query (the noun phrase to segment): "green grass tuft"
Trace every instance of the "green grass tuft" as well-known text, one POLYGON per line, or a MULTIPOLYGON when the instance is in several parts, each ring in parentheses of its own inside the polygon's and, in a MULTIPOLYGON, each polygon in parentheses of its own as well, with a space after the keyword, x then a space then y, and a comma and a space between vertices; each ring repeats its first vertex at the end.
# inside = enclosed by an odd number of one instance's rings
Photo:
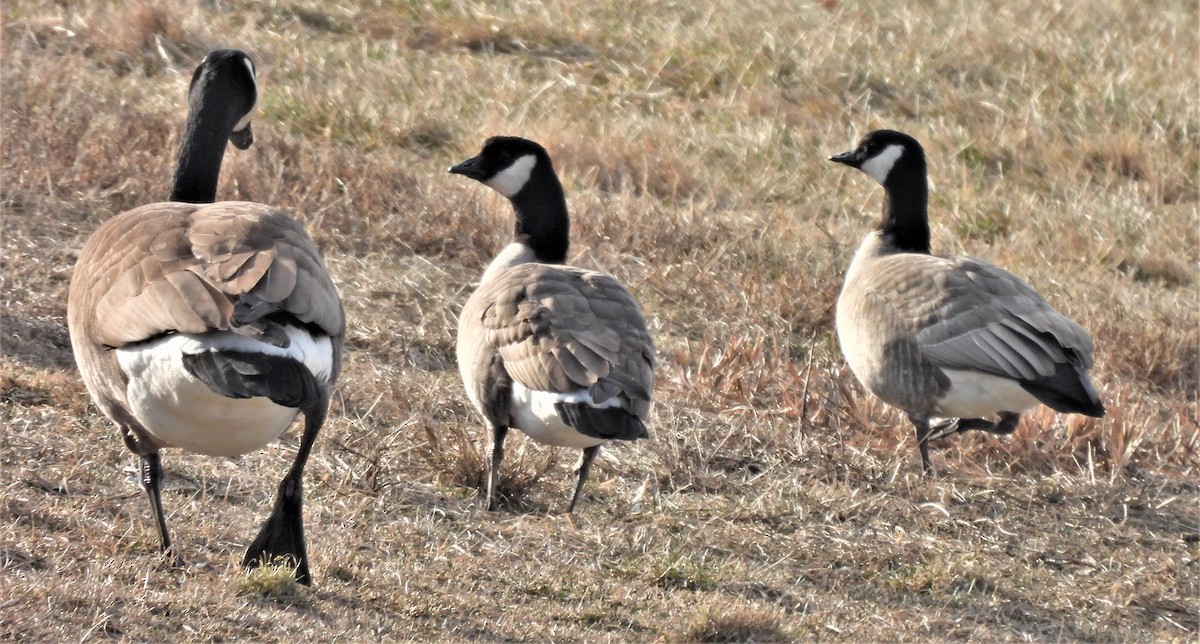
POLYGON ((297 582, 295 575, 296 567, 285 560, 264 564, 247 572, 237 583, 239 592, 293 606, 306 607, 312 603, 311 591, 303 585, 297 582))

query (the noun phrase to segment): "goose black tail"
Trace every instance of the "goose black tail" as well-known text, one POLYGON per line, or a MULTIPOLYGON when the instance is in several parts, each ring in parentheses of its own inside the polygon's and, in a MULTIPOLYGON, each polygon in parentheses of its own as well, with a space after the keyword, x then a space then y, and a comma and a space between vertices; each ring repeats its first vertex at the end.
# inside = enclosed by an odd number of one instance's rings
POLYGON ((1103 417, 1106 412, 1085 371, 1078 365, 1071 363, 1060 363, 1054 375, 1034 381, 1020 381, 1021 386, 1040 401, 1058 412, 1067 413, 1078 413, 1093 417, 1103 417))
POLYGON ((563 421, 584 435, 605 440, 634 440, 642 438, 649 438, 649 434, 643 422, 640 418, 626 410, 618 407, 600 408, 580 403, 556 403, 554 407, 563 421))
POLYGON ((321 398, 319 385, 310 371, 301 363, 291 358, 251 352, 209 351, 183 355, 183 363, 188 372, 205 383, 216 393, 232 398, 266 397, 281 406, 305 410, 321 398))

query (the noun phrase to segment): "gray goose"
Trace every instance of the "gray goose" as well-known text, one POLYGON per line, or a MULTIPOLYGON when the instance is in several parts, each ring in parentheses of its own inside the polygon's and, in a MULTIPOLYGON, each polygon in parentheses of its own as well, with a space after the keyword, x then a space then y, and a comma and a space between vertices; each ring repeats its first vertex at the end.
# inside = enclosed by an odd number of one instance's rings
POLYGON ((253 141, 249 122, 258 97, 253 63, 243 51, 220 49, 207 55, 194 72, 189 91, 189 110, 169 202, 147 204, 106 220, 89 238, 76 263, 69 291, 68 322, 75 359, 93 401, 119 427, 127 448, 141 459, 141 482, 148 495, 163 551, 178 566, 183 562, 171 545, 161 501, 161 449, 176 448, 204 455, 235 456, 259 449, 282 434, 302 411, 306 419, 297 458, 280 484, 272 513, 247 551, 242 564, 251 567, 283 557, 295 565, 298 582, 311 583, 301 521, 303 468, 327 413, 330 391, 339 373, 345 323, 340 299, 317 248, 300 224, 280 209, 248 202, 214 202, 226 141, 244 150, 253 141))
POLYGON ((1093 343, 1084 328, 1052 309, 1036 292, 1016 276, 988 262, 965 256, 931 256, 926 157, 920 144, 910 136, 889 129, 868 133, 855 149, 830 157, 833 161, 859 169, 883 185, 886 195, 881 224, 862 241, 851 263, 836 308, 837 335, 848 364, 861 383, 883 401, 905 411, 915 430, 924 473, 932 473, 927 441, 970 429, 1008 435, 1018 426, 1020 414, 1042 403, 1059 412, 1102 417, 1106 412, 1087 373, 1093 365, 1093 343), (931 426, 930 418, 947 419, 931 426))
POLYGON ((649 437, 644 421, 650 412, 655 350, 640 309, 628 290, 610 275, 565 265, 569 244, 569 217, 563 190, 545 148, 531 141, 515 137, 489 138, 478 155, 450 168, 450 172, 477 180, 510 199, 516 214, 514 237, 487 268, 478 287, 462 309, 457 336, 457 357, 466 392, 490 428, 492 441, 485 506, 496 510, 498 473, 508 428, 516 428, 540 443, 583 449, 577 483, 567 511, 574 511, 593 461, 605 441, 630 440, 649 437))

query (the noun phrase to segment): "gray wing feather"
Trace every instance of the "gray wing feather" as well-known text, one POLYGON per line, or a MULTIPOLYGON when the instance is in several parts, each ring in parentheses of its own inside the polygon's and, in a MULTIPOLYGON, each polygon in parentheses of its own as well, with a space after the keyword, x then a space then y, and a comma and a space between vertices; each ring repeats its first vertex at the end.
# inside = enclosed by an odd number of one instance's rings
POLYGON ((1062 362, 1075 362, 1086 368, 1091 366, 1093 347, 1085 329, 1053 310, 1037 293, 1015 276, 991 264, 969 258, 951 258, 944 274, 947 286, 937 298, 930 323, 917 332, 916 338, 926 356, 938 367, 979 371, 1025 380, 1032 380, 1053 375, 1062 362))

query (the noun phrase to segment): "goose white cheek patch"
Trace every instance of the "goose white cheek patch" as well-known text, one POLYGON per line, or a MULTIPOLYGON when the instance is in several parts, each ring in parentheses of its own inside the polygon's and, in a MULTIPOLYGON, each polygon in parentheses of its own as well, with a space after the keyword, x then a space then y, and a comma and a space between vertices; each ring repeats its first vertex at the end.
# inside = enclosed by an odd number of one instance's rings
POLYGON ((516 159, 513 163, 486 182, 486 184, 507 198, 512 198, 521 190, 529 179, 536 162, 536 156, 529 154, 516 159))
MULTIPOLYGON (((255 109, 257 105, 257 95, 255 102, 245 116, 239 120, 237 124, 233 127, 233 132, 241 132, 250 124, 255 109)), ((249 58, 242 58, 243 62, 249 71, 252 80, 256 82, 256 75, 253 63, 249 58)))
POLYGON ((904 150, 903 146, 896 144, 890 144, 883 151, 864 162, 860 165, 861 170, 873 178, 881 184, 885 183, 888 175, 898 159, 902 156, 904 150))
POLYGON ((231 132, 243 132, 251 123, 254 110, 254 105, 251 109, 242 119, 240 119, 231 132))

